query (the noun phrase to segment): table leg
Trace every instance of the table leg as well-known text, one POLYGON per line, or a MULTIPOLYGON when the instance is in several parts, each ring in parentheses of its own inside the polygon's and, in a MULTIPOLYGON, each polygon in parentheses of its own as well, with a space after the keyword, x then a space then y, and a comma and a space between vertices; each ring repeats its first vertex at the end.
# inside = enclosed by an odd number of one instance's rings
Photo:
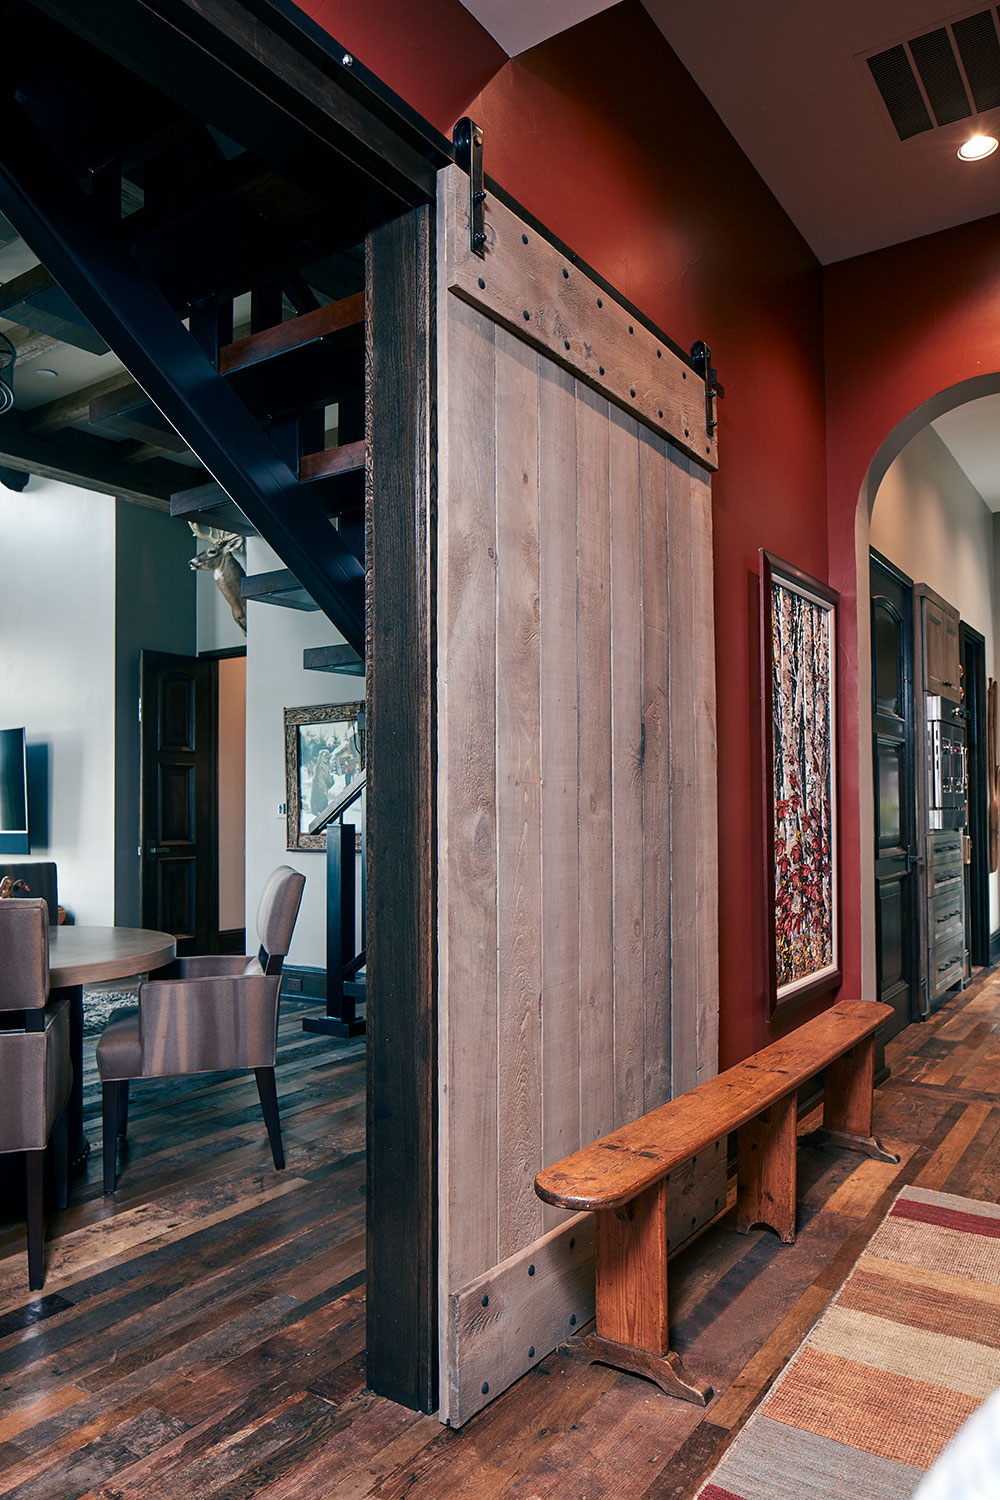
POLYGON ((83 1167, 91 1151, 90 1143, 84 1133, 83 1114, 82 1061, 84 1015, 82 986, 72 986, 57 990, 58 994, 70 1000, 70 1052, 73 1074, 73 1079, 67 1109, 69 1143, 68 1148, 70 1173, 75 1173, 83 1167))

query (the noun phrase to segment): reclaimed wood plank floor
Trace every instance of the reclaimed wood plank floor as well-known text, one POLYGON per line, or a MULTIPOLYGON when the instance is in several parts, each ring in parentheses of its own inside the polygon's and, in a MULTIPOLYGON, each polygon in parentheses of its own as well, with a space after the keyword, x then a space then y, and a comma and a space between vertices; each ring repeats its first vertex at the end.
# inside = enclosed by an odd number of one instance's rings
POLYGON ((40 1296, 27 1294, 20 1180, 7 1164, 0 1179, 0 1495, 15 1500, 414 1500, 546 1500, 551 1497, 681 1500, 693 1493, 835 1292, 900 1186, 909 1182, 993 1201, 1000 1199, 1000 976, 990 974, 944 1007, 931 1022, 906 1029, 888 1049, 893 1076, 876 1096, 876 1128, 903 1156, 899 1167, 812 1147, 800 1150, 799 1238, 787 1248, 766 1231, 736 1235, 731 1212, 674 1260, 671 1279, 673 1341, 689 1367, 713 1382, 717 1396, 706 1411, 670 1400, 640 1379, 550 1356, 458 1433, 370 1394, 364 1386, 364 1044, 339 1044, 300 1032, 301 1003, 283 1006, 278 1079, 288 1167, 273 1172, 251 1077, 152 1082, 136 1090, 115 1199, 105 1201, 100 1188, 100 1106, 91 1042, 86 1080, 87 1122, 95 1152, 66 1212, 48 1222, 46 1287, 40 1296))

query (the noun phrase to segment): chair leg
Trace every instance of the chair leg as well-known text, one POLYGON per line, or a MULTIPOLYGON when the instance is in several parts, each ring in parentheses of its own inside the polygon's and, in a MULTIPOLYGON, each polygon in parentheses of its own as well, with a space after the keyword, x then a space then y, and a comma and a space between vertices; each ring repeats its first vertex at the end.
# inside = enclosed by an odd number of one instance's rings
POLYGON ((285 1165, 275 1081, 275 1071, 273 1067, 254 1069, 259 1097, 270 1143, 275 1169, 280 1171, 285 1165))
POLYGON ((26 1151, 27 1195, 27 1244, 29 1287, 32 1291, 41 1289, 44 1282, 43 1261, 44 1205, 44 1162, 45 1154, 43 1150, 26 1151))
POLYGON ((119 1137, 124 1140, 127 1136, 129 1105, 129 1092, 130 1084, 128 1079, 119 1082, 119 1100, 117 1132, 119 1137))
POLYGON ((117 1167, 117 1148, 118 1126, 120 1115, 120 1084, 117 1080, 103 1083, 102 1097, 103 1109, 103 1189, 105 1194, 114 1193, 117 1167))
POLYGON ((68 1204, 69 1158, 68 1154, 69 1124, 68 1109, 64 1108, 58 1117, 53 1127, 51 1137, 53 1172, 56 1204, 60 1211, 65 1210, 68 1204))

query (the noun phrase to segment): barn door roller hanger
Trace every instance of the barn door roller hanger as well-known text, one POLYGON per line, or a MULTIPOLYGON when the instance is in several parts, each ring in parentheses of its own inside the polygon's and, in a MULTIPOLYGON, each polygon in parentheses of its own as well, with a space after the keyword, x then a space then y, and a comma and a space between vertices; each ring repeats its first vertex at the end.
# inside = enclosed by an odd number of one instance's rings
POLYGON ((483 166, 483 128, 468 117, 463 117, 454 125, 453 140, 457 163, 468 173, 470 186, 469 222, 470 226, 470 249, 480 257, 485 259, 485 246, 486 240, 484 210, 485 196, 483 166))
POLYGON ((712 366, 711 350, 707 342, 699 340, 691 345, 690 356, 695 369, 702 377, 705 383, 706 427, 709 438, 714 435, 719 423, 716 413, 716 400, 724 397, 724 387, 717 381, 717 372, 712 366))

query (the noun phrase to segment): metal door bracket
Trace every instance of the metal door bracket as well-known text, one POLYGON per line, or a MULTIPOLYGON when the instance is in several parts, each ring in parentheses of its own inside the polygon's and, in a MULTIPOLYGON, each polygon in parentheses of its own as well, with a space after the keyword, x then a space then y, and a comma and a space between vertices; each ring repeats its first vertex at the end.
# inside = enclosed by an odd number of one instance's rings
POLYGON ((713 436, 718 425, 715 401, 724 397, 724 389, 717 379, 717 373, 711 363, 711 350, 707 342, 698 340, 691 346, 690 355, 697 371, 705 381, 706 425, 708 436, 713 436))
POLYGON ((485 191, 483 184, 483 128, 468 117, 463 117, 456 123, 453 133, 453 141, 458 165, 468 173, 470 181, 470 249, 484 259, 486 238, 484 214, 485 191))

